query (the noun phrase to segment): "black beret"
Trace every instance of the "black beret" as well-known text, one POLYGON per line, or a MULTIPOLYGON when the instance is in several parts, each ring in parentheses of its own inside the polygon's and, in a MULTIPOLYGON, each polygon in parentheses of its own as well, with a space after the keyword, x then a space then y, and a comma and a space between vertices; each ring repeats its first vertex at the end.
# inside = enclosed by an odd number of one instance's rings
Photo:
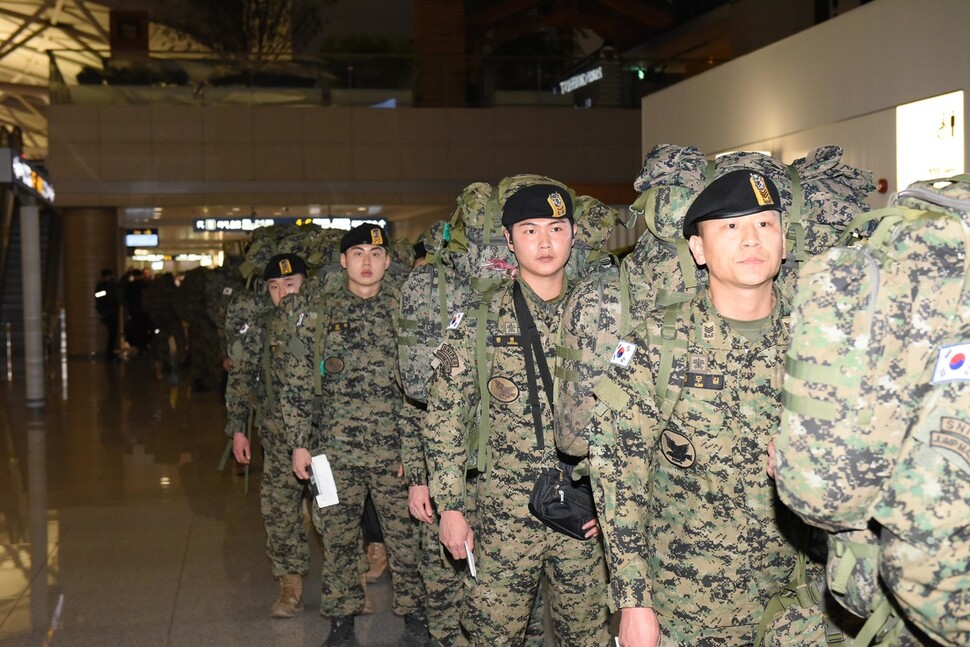
POLYGON ((365 223, 355 227, 349 231, 342 237, 340 245, 340 252, 343 253, 348 249, 357 245, 370 245, 381 246, 387 249, 388 245, 387 235, 383 228, 375 224, 369 223, 365 223))
POLYGON ((572 224, 573 218, 573 206, 568 191, 560 186, 552 184, 535 184, 521 188, 507 198, 503 208, 502 221, 503 227, 510 229, 514 224, 528 219, 547 218, 567 218, 572 224))
POLYGON ((703 221, 738 217, 771 210, 781 212, 781 207, 779 193, 772 181, 757 171, 745 170, 737 170, 726 174, 716 179, 698 195, 688 209, 683 223, 683 234, 686 239, 698 233, 698 223, 703 221))
POLYGON ((289 253, 274 256, 268 261, 263 274, 264 282, 271 279, 282 278, 298 274, 302 274, 305 278, 307 275, 307 269, 304 260, 296 254, 289 253))

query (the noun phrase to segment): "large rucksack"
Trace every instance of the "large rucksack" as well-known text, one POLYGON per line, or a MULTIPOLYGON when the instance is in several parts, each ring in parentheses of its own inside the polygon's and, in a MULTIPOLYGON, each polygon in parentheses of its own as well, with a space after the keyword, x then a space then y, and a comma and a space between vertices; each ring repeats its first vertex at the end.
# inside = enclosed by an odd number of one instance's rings
POLYGON ((776 448, 776 478, 780 497, 809 523, 830 530, 829 584, 839 601, 854 614, 871 618, 854 644, 865 645, 874 637, 910 630, 894 620, 896 607, 920 630, 945 645, 970 645, 970 421, 970 182, 970 175, 944 181, 916 183, 900 193, 892 206, 865 216, 879 224, 872 235, 846 247, 836 247, 808 261, 802 269, 793 306, 791 342, 786 360, 782 426, 776 448))
POLYGON ((782 218, 787 240, 788 256, 778 280, 785 299, 794 292, 796 268, 801 261, 835 243, 840 233, 855 216, 870 209, 864 200, 874 189, 870 174, 841 163, 842 150, 835 146, 820 147, 787 166, 762 153, 742 152, 727 154, 710 162, 698 148, 658 144, 645 157, 643 167, 633 185, 640 194, 630 209, 645 222, 646 230, 618 269, 593 275, 577 286, 564 310, 556 373, 556 433, 560 448, 570 454, 582 456, 587 452, 584 432, 595 403, 593 388, 606 369, 619 341, 651 312, 668 304, 689 300, 707 281, 706 271, 696 266, 682 235, 683 219, 695 196, 712 180, 737 169, 753 169, 769 177, 777 187, 783 208, 782 218))
POLYGON ((524 174, 504 178, 495 186, 481 182, 472 183, 457 197, 457 205, 450 220, 441 228, 442 242, 430 244, 426 264, 411 272, 402 289, 398 336, 399 357, 402 379, 407 396, 418 402, 426 402, 432 372, 431 361, 449 326, 459 326, 463 318, 475 316, 473 311, 490 289, 513 276, 516 264, 502 231, 501 214, 506 198, 523 186, 539 183, 561 185, 572 197, 577 232, 573 249, 566 271, 571 280, 583 276, 610 261, 604 247, 617 220, 616 210, 589 196, 575 196, 572 190, 559 182, 543 176, 524 174))

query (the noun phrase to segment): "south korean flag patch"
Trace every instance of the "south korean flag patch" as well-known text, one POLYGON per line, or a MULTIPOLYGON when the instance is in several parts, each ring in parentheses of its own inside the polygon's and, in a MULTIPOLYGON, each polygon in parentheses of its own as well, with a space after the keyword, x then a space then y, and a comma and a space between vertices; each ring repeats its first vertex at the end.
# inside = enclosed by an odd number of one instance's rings
POLYGON ((614 352, 611 357, 610 362, 612 364, 623 367, 628 367, 636 350, 636 345, 632 343, 620 340, 614 352))
POLYGON ((453 314, 453 315, 447 328, 449 330, 454 330, 458 328, 463 320, 464 314, 463 312, 457 312, 453 314))
POLYGON ((970 343, 964 343, 940 348, 931 383, 936 384, 954 381, 970 381, 970 343))

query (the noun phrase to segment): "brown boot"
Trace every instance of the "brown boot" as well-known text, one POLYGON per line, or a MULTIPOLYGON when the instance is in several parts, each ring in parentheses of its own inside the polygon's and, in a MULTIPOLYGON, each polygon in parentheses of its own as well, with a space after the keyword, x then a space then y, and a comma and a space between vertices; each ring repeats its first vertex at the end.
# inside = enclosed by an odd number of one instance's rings
POLYGON ((376 582, 383 574, 387 568, 388 564, 385 546, 383 543, 372 542, 368 544, 367 551, 370 568, 365 574, 367 582, 376 582))
POLYGON ((289 574, 280 577, 279 580, 281 589, 279 598, 273 605, 271 611, 271 616, 275 618, 290 618, 303 609, 302 592, 302 579, 300 575, 289 574))

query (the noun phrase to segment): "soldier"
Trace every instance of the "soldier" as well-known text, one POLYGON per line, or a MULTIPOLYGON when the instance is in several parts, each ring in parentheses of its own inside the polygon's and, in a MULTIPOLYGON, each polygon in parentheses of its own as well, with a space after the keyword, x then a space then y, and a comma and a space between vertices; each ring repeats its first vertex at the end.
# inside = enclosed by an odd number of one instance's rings
POLYGON ((118 286, 114 278, 114 272, 110 269, 106 268, 101 271, 100 279, 95 287, 95 306, 99 319, 106 327, 107 335, 104 358, 108 362, 116 362, 120 360, 116 354, 118 337, 118 286))
POLYGON ((230 343, 226 353, 231 360, 226 395, 227 419, 226 433, 233 440, 233 454, 238 464, 249 464, 252 458, 249 431, 254 395, 264 462, 260 492, 261 510, 267 535, 267 554, 281 589, 279 597, 270 609, 273 618, 291 618, 302 608, 302 577, 308 573, 309 551, 303 521, 303 505, 306 485, 295 478, 290 468, 290 448, 286 441, 279 408, 273 397, 273 391, 279 389, 269 363, 278 356, 272 350, 286 346, 289 333, 273 315, 274 306, 278 308, 285 297, 299 292, 306 277, 306 267, 301 257, 293 254, 283 254, 271 257, 264 271, 265 289, 251 292, 237 292, 229 308, 227 319, 230 343))
POLYGON ((781 411, 781 379, 788 340, 788 308, 774 282, 786 253, 779 195, 771 181, 759 173, 745 170, 728 173, 712 182, 689 206, 682 229, 696 263, 708 269, 709 287, 698 292, 691 301, 660 309, 615 349, 607 377, 594 389, 601 404, 588 429, 591 464, 611 571, 611 608, 622 610, 618 636, 621 647, 668 645, 752 645, 766 602, 788 582, 797 561, 793 541, 807 533, 779 503, 766 467, 768 442, 778 428, 781 411))
POLYGON ((184 357, 186 342, 182 323, 177 314, 175 306, 178 299, 178 291, 172 274, 166 273, 156 276, 143 294, 144 305, 155 329, 155 334, 151 345, 155 363, 156 377, 161 378, 163 372, 168 374, 169 383, 178 384, 178 369, 184 357))
MULTIPOLYGON (((563 645, 605 645, 609 642, 605 560, 599 539, 577 540, 546 527, 528 511, 529 496, 540 473, 558 462, 552 435, 551 385, 529 384, 525 350, 519 343, 522 337, 515 300, 521 303, 518 315, 532 318, 544 358, 554 358, 556 333, 568 288, 564 271, 574 242, 573 208, 568 193, 559 185, 537 184, 521 188, 509 197, 503 208, 502 221, 507 243, 518 264, 518 277, 484 296, 489 315, 480 317, 476 325, 453 319, 449 336, 437 352, 423 434, 428 465, 430 493, 440 517, 440 540, 454 559, 465 559, 471 551, 477 566, 477 577, 466 597, 462 622, 473 645, 522 645, 540 583, 545 577, 557 640, 563 645), (474 530, 469 526, 466 491, 466 466, 469 458, 467 426, 477 415, 488 416, 487 452, 491 457, 478 483, 474 530), (476 351, 477 332, 473 328, 487 325, 487 350, 482 358, 476 351), (490 406, 479 412, 482 401, 478 389, 479 373, 489 386, 490 406), (535 394, 538 411, 530 403, 535 394)), ((587 539, 596 537, 599 532, 595 519, 585 526, 587 539)))
POLYGON ((193 391, 200 393, 211 391, 219 386, 221 380, 222 360, 216 329, 206 310, 206 286, 211 270, 204 267, 197 267, 186 273, 179 289, 179 298, 176 303, 176 309, 180 318, 189 324, 188 337, 188 350, 193 391))
POLYGON ((398 292, 384 285, 385 272, 391 264, 386 233, 376 225, 364 224, 350 230, 340 241, 340 262, 344 272, 335 276, 300 309, 289 314, 295 326, 295 338, 285 351, 288 363, 280 396, 289 433, 293 470, 300 479, 307 479, 312 454, 325 453, 333 470, 339 504, 314 511, 314 521, 324 543, 321 614, 331 618, 331 630, 326 645, 354 645, 354 618, 364 610, 365 594, 360 580, 367 563, 360 560, 361 516, 365 498, 369 492, 378 513, 388 556, 394 594, 393 610, 405 618, 405 641, 425 645, 428 636, 423 606, 424 589, 417 570, 417 524, 408 514, 407 489, 402 479, 402 437, 417 434, 417 418, 406 408, 397 369, 394 317, 398 307, 398 292), (309 384, 320 385, 316 406, 307 393, 309 384), (312 426, 311 419, 319 420, 319 431, 312 426))

